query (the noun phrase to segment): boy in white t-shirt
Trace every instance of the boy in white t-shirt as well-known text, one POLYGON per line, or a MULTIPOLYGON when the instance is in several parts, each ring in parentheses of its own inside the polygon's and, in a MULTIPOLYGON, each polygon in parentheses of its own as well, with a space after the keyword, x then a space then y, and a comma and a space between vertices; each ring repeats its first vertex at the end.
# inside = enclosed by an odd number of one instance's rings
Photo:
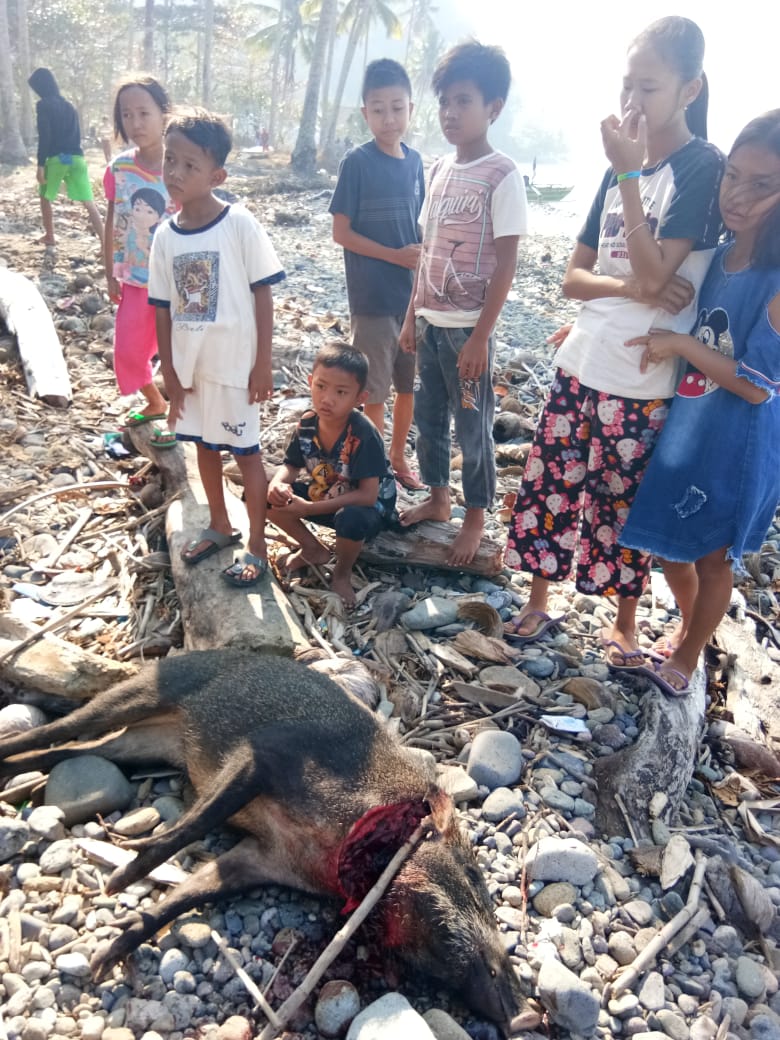
POLYGON ((526 233, 526 198, 523 180, 513 160, 492 148, 488 141, 488 130, 503 108, 511 80, 510 66, 502 50, 470 41, 455 47, 441 59, 433 78, 442 130, 457 151, 437 161, 432 168, 422 214, 423 244, 413 292, 399 339, 403 350, 417 352, 418 386, 415 392, 415 421, 418 430, 417 449, 422 479, 431 489, 431 497, 400 515, 405 527, 423 520, 449 520, 450 422, 454 414, 455 432, 463 454, 462 481, 467 514, 447 558, 451 566, 469 565, 478 549, 484 526, 484 513, 493 501, 496 485, 493 427, 495 401, 492 384, 494 349, 493 330, 515 275, 519 238, 526 233))
POLYGON ((166 127, 163 176, 168 193, 180 210, 156 230, 150 257, 149 302, 157 307, 157 335, 161 369, 170 403, 168 420, 178 439, 196 442, 199 471, 210 509, 210 525, 182 551, 182 559, 192 566, 241 538, 231 527, 224 496, 221 451, 231 451, 242 473, 250 527, 248 551, 222 572, 226 581, 240 587, 252 586, 264 576, 268 567, 264 533, 267 501, 267 483, 259 446, 259 403, 272 396, 271 345, 273 322, 272 284, 286 277, 264 229, 246 209, 226 204, 212 192, 226 179, 224 164, 233 142, 223 121, 203 110, 193 110, 173 117, 166 127))

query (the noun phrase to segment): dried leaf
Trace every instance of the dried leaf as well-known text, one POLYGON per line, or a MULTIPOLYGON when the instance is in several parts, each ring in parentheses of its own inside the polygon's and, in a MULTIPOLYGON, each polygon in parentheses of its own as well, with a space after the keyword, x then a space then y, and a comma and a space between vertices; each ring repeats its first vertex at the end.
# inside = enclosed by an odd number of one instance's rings
POLYGON ((720 782, 712 785, 712 789, 719 801, 728 807, 735 807, 745 800, 745 796, 754 797, 759 793, 757 788, 747 778, 736 772, 732 772, 720 782))
POLYGON ((731 866, 730 871, 730 876, 738 897, 747 917, 758 929, 762 934, 766 934, 772 926, 775 916, 774 904, 768 894, 758 881, 745 871, 737 866, 731 866))
POLYGON ((455 694, 460 698, 470 703, 481 704, 489 707, 498 708, 508 707, 518 704, 519 699, 518 695, 488 688, 480 685, 455 681, 450 684, 447 691, 455 694))
POLYGON ((501 664, 506 663, 513 663, 517 656, 502 640, 486 636, 473 630, 467 630, 457 634, 452 644, 461 652, 472 657, 501 664))
POLYGON ((503 624, 501 618, 496 609, 486 602, 467 602, 459 604, 458 617, 462 619, 473 620, 480 632, 487 636, 500 639, 503 633, 503 624))
POLYGON ((649 845, 633 848, 629 850, 629 856, 638 872, 645 876, 659 876, 660 874, 664 851, 660 846, 649 845))
POLYGON ((448 643, 440 643, 432 642, 430 646, 429 651, 443 664, 447 667, 469 677, 474 676, 478 670, 478 666, 471 662, 448 643))
POLYGON ((759 822, 756 816, 751 810, 749 804, 745 802, 741 802, 737 807, 737 811, 742 820, 744 826, 748 836, 748 840, 761 844, 770 845, 780 849, 780 838, 766 831, 759 822))
POLYGON ((671 887, 695 864, 688 841, 682 834, 674 834, 663 851, 660 878, 661 889, 665 890, 671 887))

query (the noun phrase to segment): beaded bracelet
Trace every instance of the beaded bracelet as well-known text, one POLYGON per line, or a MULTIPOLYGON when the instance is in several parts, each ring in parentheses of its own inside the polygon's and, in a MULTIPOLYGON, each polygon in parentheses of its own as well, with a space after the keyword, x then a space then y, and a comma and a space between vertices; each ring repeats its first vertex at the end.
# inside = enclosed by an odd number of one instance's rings
POLYGON ((632 228, 625 234, 624 239, 626 242, 630 238, 633 233, 643 227, 649 227, 648 221, 642 221, 636 225, 632 228))
POLYGON ((629 179, 633 179, 641 177, 641 170, 636 170, 617 174, 616 178, 618 183, 629 179))

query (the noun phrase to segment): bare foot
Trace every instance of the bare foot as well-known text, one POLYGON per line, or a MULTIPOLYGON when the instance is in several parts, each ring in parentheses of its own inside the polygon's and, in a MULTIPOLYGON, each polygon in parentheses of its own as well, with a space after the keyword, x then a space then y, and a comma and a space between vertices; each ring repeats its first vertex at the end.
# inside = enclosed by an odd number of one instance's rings
POLYGON ((450 510, 449 503, 437 504, 431 497, 419 504, 398 513, 401 525, 405 527, 427 520, 446 521, 450 519, 450 510))
POLYGON ((311 551, 304 554, 302 548, 290 554, 284 561, 284 569, 289 576, 297 572, 305 569, 309 566, 319 566, 328 562, 331 555, 327 549, 322 546, 322 550, 317 552, 311 551))
POLYGON ((356 598, 351 583, 349 575, 338 575, 335 570, 331 579, 331 589, 339 595, 343 601, 346 607, 350 608, 354 606, 356 602, 356 598))
POLYGON ((470 564, 477 552, 481 541, 484 526, 483 511, 468 509, 466 513, 462 526, 454 541, 446 561, 452 566, 462 566, 470 564))

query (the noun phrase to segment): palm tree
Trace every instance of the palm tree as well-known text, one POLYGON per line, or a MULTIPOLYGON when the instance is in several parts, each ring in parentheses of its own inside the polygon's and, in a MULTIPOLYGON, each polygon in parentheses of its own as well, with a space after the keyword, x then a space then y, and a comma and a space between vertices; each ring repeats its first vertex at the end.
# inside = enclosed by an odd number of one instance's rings
POLYGON ((29 161, 24 142, 21 135, 16 103, 13 74, 7 0, 0 0, 0 54, 4 55, 4 60, 0 61, 0 147, 0 161, 17 165, 25 164, 29 161))
MULTIPOLYGON (((16 0, 17 18, 17 55, 19 82, 26 84, 31 72, 27 0, 16 0)), ((25 143, 29 148, 34 140, 35 133, 31 91, 22 88, 21 97, 21 133, 25 143)))
POLYGON ((269 140, 273 143, 277 139, 279 110, 282 101, 293 84, 295 76, 295 60, 296 52, 303 35, 304 24, 299 0, 279 0, 278 7, 259 5, 259 9, 263 14, 275 16, 273 22, 249 36, 247 42, 272 52, 270 94, 270 109, 268 123, 269 140))
POLYGON ((348 24, 350 28, 340 74, 334 98, 330 110, 330 115, 324 136, 323 151, 326 156, 331 156, 334 148, 339 115, 345 86, 358 44, 363 39, 365 48, 364 59, 366 58, 369 35, 374 22, 380 22, 384 27, 386 35, 391 38, 400 39, 402 35, 402 25, 386 0, 348 0, 339 20, 338 30, 343 30, 348 24))
POLYGON ((316 168, 317 151, 316 146, 316 129, 321 82, 323 76, 330 35, 335 32, 338 0, 322 0, 313 49, 297 140, 291 158, 291 166, 296 172, 308 174, 313 173, 316 168))
POLYGON ((201 97, 203 106, 209 107, 211 100, 211 80, 214 33, 214 0, 204 0, 204 36, 201 97))

